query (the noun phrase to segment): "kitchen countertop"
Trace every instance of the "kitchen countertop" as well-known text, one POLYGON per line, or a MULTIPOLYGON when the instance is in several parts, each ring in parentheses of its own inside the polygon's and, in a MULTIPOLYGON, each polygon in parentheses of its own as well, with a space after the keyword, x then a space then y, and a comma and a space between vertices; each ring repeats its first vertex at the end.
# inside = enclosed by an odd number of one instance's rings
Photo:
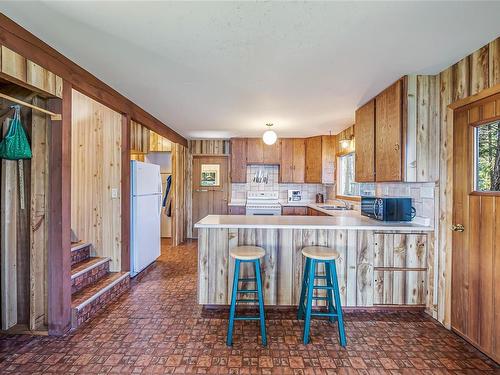
POLYGON ((382 222, 365 217, 354 211, 347 213, 343 212, 340 215, 338 211, 334 216, 255 216, 233 215, 209 215, 204 218, 195 224, 195 228, 258 228, 281 229, 339 229, 362 230, 389 230, 420 231, 433 231, 433 227, 406 222, 382 222))

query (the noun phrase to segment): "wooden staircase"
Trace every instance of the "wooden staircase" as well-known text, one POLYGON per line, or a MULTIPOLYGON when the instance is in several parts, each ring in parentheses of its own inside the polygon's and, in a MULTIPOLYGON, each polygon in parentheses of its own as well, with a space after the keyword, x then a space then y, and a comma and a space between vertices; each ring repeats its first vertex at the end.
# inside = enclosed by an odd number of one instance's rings
POLYGON ((91 319, 118 297, 130 288, 130 279, 129 272, 109 272, 110 257, 91 257, 91 243, 80 242, 72 246, 71 251, 71 276, 72 298, 72 328, 75 329, 83 323, 91 319))

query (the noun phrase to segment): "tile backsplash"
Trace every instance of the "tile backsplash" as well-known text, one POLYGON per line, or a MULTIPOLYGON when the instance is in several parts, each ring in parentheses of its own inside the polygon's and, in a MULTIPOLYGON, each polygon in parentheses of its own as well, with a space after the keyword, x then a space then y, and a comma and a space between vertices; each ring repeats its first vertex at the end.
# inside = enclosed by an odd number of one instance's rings
POLYGON ((302 199, 305 201, 314 201, 317 193, 325 194, 327 188, 322 184, 287 184, 279 183, 279 166, 261 165, 251 165, 247 167, 247 183, 232 183, 232 200, 246 200, 246 191, 279 191, 280 200, 287 200, 287 191, 290 189, 302 190, 302 199))
POLYGON ((436 185, 433 181, 428 183, 376 183, 376 196, 399 197, 411 197, 413 206, 416 210, 416 217, 423 219, 429 219, 431 227, 436 223, 437 212, 436 197, 438 193, 436 185))
MULTIPOLYGON (((320 193, 324 194, 325 199, 330 199, 335 197, 335 185, 311 184, 285 184, 279 183, 279 166, 260 165, 251 165, 247 167, 247 183, 232 183, 232 201, 239 201, 246 200, 246 191, 279 191, 280 200, 286 201, 287 197, 287 190, 294 189, 302 191, 302 199, 307 202, 314 202, 316 194, 320 193)), ((436 221, 437 209, 436 201, 437 189, 435 183, 431 182, 429 183, 384 183, 366 184, 376 196, 401 197, 412 197, 412 203, 416 210, 416 216, 422 221, 428 221, 432 227, 436 221)), ((359 210, 359 204, 353 205, 359 210)))

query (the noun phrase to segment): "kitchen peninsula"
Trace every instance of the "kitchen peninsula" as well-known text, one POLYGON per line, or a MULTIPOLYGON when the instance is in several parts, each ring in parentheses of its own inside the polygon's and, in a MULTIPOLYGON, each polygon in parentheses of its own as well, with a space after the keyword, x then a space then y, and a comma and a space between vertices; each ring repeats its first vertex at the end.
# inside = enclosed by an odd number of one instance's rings
MULTIPOLYGON (((262 262, 264 297, 265 305, 289 306, 298 304, 303 271, 302 247, 309 245, 320 245, 333 247, 341 254, 337 267, 343 306, 363 308, 401 306, 424 308, 432 305, 432 294, 428 292, 428 285, 432 284, 433 276, 427 269, 433 264, 428 260, 433 233, 431 227, 410 223, 393 223, 376 221, 353 212, 340 213, 330 216, 252 216, 208 215, 195 225, 199 232, 198 253, 198 303, 204 305, 229 305, 234 262, 229 255, 231 248, 240 245, 255 245, 263 247, 267 253, 262 262)), ((244 267, 242 277, 250 276, 253 272, 244 267)))

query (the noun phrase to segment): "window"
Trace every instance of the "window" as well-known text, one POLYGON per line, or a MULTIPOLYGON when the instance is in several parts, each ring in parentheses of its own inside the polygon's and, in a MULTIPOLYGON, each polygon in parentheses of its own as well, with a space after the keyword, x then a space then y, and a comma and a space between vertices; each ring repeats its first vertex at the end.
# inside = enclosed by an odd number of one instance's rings
POLYGON ((371 183, 355 183, 355 153, 353 152, 348 154, 340 156, 338 159, 338 177, 337 194, 341 196, 371 196, 375 195, 375 184, 371 183))
POLYGON ((475 190, 485 192, 500 191, 500 122, 495 122, 475 127, 475 155, 474 159, 475 175, 475 190))

